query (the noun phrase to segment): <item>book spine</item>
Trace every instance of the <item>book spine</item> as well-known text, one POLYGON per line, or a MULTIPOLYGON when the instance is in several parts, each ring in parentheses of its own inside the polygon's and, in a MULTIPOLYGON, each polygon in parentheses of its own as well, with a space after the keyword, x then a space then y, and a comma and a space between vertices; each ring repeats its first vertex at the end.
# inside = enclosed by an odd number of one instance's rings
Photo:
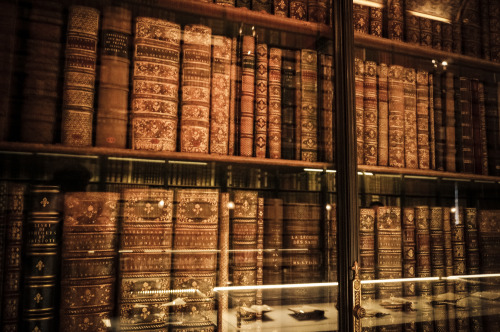
POLYGON ((320 107, 321 111, 319 124, 321 125, 320 136, 320 140, 319 144, 320 150, 321 160, 332 163, 334 159, 334 139, 333 124, 334 118, 333 113, 333 92, 334 94, 333 85, 333 70, 332 66, 333 58, 331 55, 320 54, 320 76, 319 80, 320 86, 320 107))
POLYGON ((255 88, 255 37, 249 36, 243 36, 242 49, 242 73, 241 96, 240 131, 240 155, 250 157, 253 155, 253 145, 254 137, 253 133, 254 127, 254 110, 255 88))
POLYGON ((329 20, 328 18, 329 8, 329 0, 317 0, 317 3, 316 12, 314 13, 309 12, 309 21, 316 22, 322 24, 327 24, 329 20))
POLYGON ((481 153, 480 157, 481 161, 481 174, 488 175, 488 167, 489 163, 488 158, 488 149, 487 136, 486 113, 485 101, 484 84, 481 82, 479 82, 478 92, 479 96, 478 98, 479 106, 479 137, 481 144, 481 153))
POLYGON ((282 159, 295 159, 295 91, 296 79, 294 65, 295 67, 295 56, 294 51, 288 50, 283 50, 282 75, 282 80, 281 84, 282 88, 282 110, 281 119, 282 127, 281 131, 282 139, 282 159))
POLYGON ((439 21, 434 20, 433 19, 431 23, 432 25, 432 48, 439 50, 443 50, 443 37, 442 32, 443 28, 443 24, 447 24, 439 21))
MULTIPOLYGON (((403 208, 402 235, 403 265, 403 278, 415 278, 417 266, 416 257, 415 220, 415 208, 403 208)), ((413 318, 408 322, 404 324, 404 332, 417 332, 417 326, 416 321, 417 315, 415 305, 415 303, 412 302, 404 307, 404 311, 413 318)), ((417 295, 415 282, 405 282, 403 285, 403 295, 411 299, 416 297, 417 295)))
POLYGON ((446 52, 452 52, 453 50, 453 27, 451 23, 442 23, 442 50, 446 52))
POLYGON ((95 8, 79 6, 71 6, 69 12, 66 47, 66 57, 64 75, 63 108, 62 115, 62 143, 67 145, 78 146, 92 146, 92 129, 94 106, 95 80, 96 76, 97 47, 99 20, 99 11, 95 8))
POLYGON ((432 26, 432 22, 431 20, 427 18, 419 17, 420 40, 420 45, 426 47, 432 47, 433 45, 433 41, 432 37, 433 35, 432 26))
POLYGON ((416 79, 416 112, 417 120, 416 125, 417 133, 417 146, 418 168, 423 169, 429 169, 431 163, 430 146, 429 141, 430 133, 429 129, 434 127, 429 126, 429 118, 430 120, 429 109, 430 102, 429 99, 429 76, 428 72, 418 69, 416 79))
POLYGON ((387 166, 389 162, 389 117, 388 72, 388 65, 382 62, 378 67, 378 140, 378 165, 383 166, 387 166))
MULTIPOLYGON (((432 277, 446 277, 445 256, 444 236, 443 227, 443 207, 430 207, 430 227, 431 263, 432 277)), ((440 331, 446 331, 448 326, 447 321, 447 303, 440 302, 433 305, 434 313, 434 329, 440 331)), ((446 281, 442 280, 432 282, 432 292, 434 296, 443 296, 446 292, 446 281)))
POLYGON ((306 21, 308 17, 308 5, 307 7, 308 0, 289 0, 289 17, 295 19, 306 21))
POLYGON ((301 138, 302 126, 301 122, 302 100, 302 86, 301 63, 301 51, 297 50, 295 53, 295 112, 294 116, 295 120, 295 159, 300 160, 301 158, 301 138))
POLYGON ((213 36, 212 63, 211 101, 210 118, 210 153, 214 154, 227 155, 228 153, 230 117, 231 79, 231 61, 232 39, 221 36, 213 36))
POLYGON ((355 106, 356 128, 356 138, 357 164, 360 165, 364 164, 364 98, 364 74, 365 66, 364 61, 356 57, 354 62, 355 66, 355 106))
POLYGON ((488 0, 489 16, 489 22, 490 40, 491 60, 496 62, 500 62, 500 17, 499 19, 500 11, 500 5, 497 1, 493 0, 488 0))
POLYGON ((456 157, 455 134, 455 116, 454 93, 454 80, 453 73, 448 72, 443 76, 444 94, 444 113, 446 138, 445 161, 445 170, 449 172, 456 172, 456 157))
POLYGON ((126 148, 127 139, 129 74, 130 60, 130 42, 132 30, 132 24, 131 11, 124 8, 110 6, 104 8, 103 12, 102 31, 102 41, 99 91, 96 132, 96 146, 109 147, 126 148))
POLYGON ((361 33, 367 34, 369 33, 370 23, 370 8, 367 6, 355 3, 354 5, 353 3, 353 13, 354 31, 361 33))
POLYGON ((238 65, 237 56, 238 38, 232 38, 231 51, 231 58, 230 81, 230 94, 229 117, 229 122, 228 155, 235 155, 236 133, 236 116, 237 108, 236 106, 239 93, 237 89, 237 79, 238 65))
POLYGON ((182 51, 182 91, 180 125, 180 152, 188 152, 209 153, 210 107, 211 69, 211 28, 206 26, 193 24, 185 26, 183 34, 184 37, 182 51))
POLYGON ((474 163, 474 145, 473 126, 471 88, 471 80, 465 77, 460 77, 459 80, 459 96, 459 106, 456 110, 458 131, 457 142, 462 145, 456 150, 460 152, 458 163, 459 169, 457 170, 467 173, 474 173, 475 166, 474 163))
POLYGON ((389 134, 389 166, 394 167, 405 167, 405 148, 404 144, 405 130, 405 97, 403 85, 403 67, 398 65, 390 65, 388 75, 389 117, 391 121, 391 125, 388 130, 389 134))
MULTIPOLYGON (((283 263, 281 250, 283 249, 283 201, 280 199, 269 199, 265 200, 264 213, 264 264, 263 285, 277 285, 282 284, 282 267, 283 263)), ((282 301, 282 290, 278 288, 279 289, 273 289, 265 290, 264 295, 264 303, 271 305, 280 305, 282 301)))
POLYGON ((317 53, 315 50, 305 49, 301 49, 301 119, 300 123, 301 129, 301 160, 306 161, 314 162, 318 160, 318 137, 317 108, 318 104, 317 75, 317 53))
POLYGON ((452 39, 453 43, 452 47, 452 51, 457 54, 461 54, 462 52, 462 31, 461 20, 456 20, 452 22, 452 39))
POLYGON ((417 113, 416 78, 416 73, 414 69, 410 68, 404 68, 403 73, 404 103, 404 145, 405 167, 408 168, 418 168, 419 165, 418 160, 418 154, 417 135, 418 131, 417 126, 417 113))
MULTIPOLYGON (((268 49, 266 44, 258 44, 256 52, 256 71, 255 78, 256 82, 255 91, 255 113, 254 144, 255 156, 259 158, 264 158, 266 157, 268 122, 268 83, 271 79, 270 74, 268 79, 268 49)), ((271 88, 269 85, 269 92, 271 88)))
POLYGON ((363 99, 364 101, 363 106, 364 110, 363 119, 364 123, 363 125, 364 135, 363 139, 364 155, 364 165, 377 165, 378 145, 378 122, 377 87, 377 64, 372 61, 366 61, 365 64, 363 90, 364 88, 363 99))
MULTIPOLYGON (((263 279, 264 257, 264 198, 258 198, 257 209, 257 261, 256 268, 257 266, 256 281, 256 285, 261 286, 263 285, 263 279)), ((256 292, 256 305, 263 305, 263 290, 259 288, 256 292)), ((257 312, 257 320, 262 320, 262 312, 257 312)))
POLYGON ((421 33, 419 25, 419 17, 414 15, 407 12, 405 16, 405 38, 406 42, 419 45, 421 42, 421 37, 420 33, 421 33))
MULTIPOLYGON (((375 253, 375 210, 368 208, 360 208, 360 226, 359 237, 360 263, 361 269, 360 276, 361 280, 375 280, 376 276, 375 253)), ((376 300, 376 289, 375 284, 366 284, 363 286, 362 299, 363 303, 371 304, 376 300)))
POLYGON ((436 73, 434 77, 432 89, 433 89, 434 100, 434 115, 435 149, 436 158, 435 167, 436 170, 443 171, 445 170, 445 163, 446 141, 446 129, 443 108, 442 82, 442 78, 440 74, 436 73))
MULTIPOLYGON (((453 248, 452 241, 451 218, 450 220, 451 213, 451 209, 448 207, 443 207, 443 234, 444 242, 445 272, 447 277, 454 275, 453 270, 453 248)), ((456 332, 456 317, 455 306, 453 302, 446 304, 447 312, 447 319, 448 331, 456 332)), ((447 298, 451 301, 455 299, 454 281, 447 279, 446 282, 446 293, 450 294, 450 298, 447 298)))
POLYGON ((286 17, 290 16, 289 15, 289 0, 273 0, 273 14, 277 16, 286 17))
POLYGON ((219 5, 225 6, 229 6, 234 7, 236 2, 236 0, 214 0, 215 3, 219 5))
POLYGON ((467 2, 461 16, 462 27, 463 49, 464 54, 467 55, 479 58, 481 57, 481 31, 480 18, 481 16, 480 11, 479 0, 472 0, 467 2))
POLYGON ((479 0, 480 19, 481 37, 482 57, 485 59, 490 60, 491 51, 490 48, 490 32, 489 11, 488 0, 479 0))
POLYGON ((252 0, 252 10, 257 11, 262 11, 267 13, 271 13, 272 11, 272 0, 252 0))
POLYGON ((500 174, 500 136, 499 113, 497 83, 490 83, 485 86, 485 109, 486 127, 487 141, 488 167, 490 175, 496 175, 500 174))
MULTIPOLYGON (((9 199, 8 190, 8 182, 4 181, 0 181, 0 270, 2 271, 0 274, 0 292, 0 298, 3 299, 3 285, 5 266, 6 260, 4 256, 6 243, 7 223, 8 219, 8 197, 9 199)), ((0 305, 0 317, 3 317, 3 309, 0 305)))
POLYGON ((178 114, 178 100, 181 31, 180 25, 159 19, 143 17, 137 17, 135 27, 133 77, 131 109, 132 148, 139 150, 176 151, 178 114), (169 39, 160 39, 164 35, 169 39))
MULTIPOLYGON (((227 287, 229 284, 229 250, 230 238, 229 197, 229 193, 221 193, 219 198, 220 202, 219 209, 219 238, 218 247, 219 251, 218 268, 218 281, 217 283, 219 287, 227 287)), ((227 291, 219 291, 217 294, 217 301, 218 305, 217 310, 217 321, 218 331, 223 332, 228 332, 228 323, 223 317, 228 311, 229 299, 227 291)))
POLYGON ((282 50, 278 48, 271 48, 269 58, 269 112, 268 133, 269 157, 272 159, 281 159, 282 144, 282 120, 281 116, 282 108, 282 86, 281 88, 282 80, 281 74, 282 58, 282 50))
POLYGON ((370 20, 369 18, 370 26, 370 34, 374 36, 381 37, 383 36, 383 8, 374 7, 370 7, 370 20))
MULTIPOLYGON (((465 233, 466 255, 467 274, 469 275, 480 274, 480 258, 478 238, 477 208, 465 208, 465 233)), ((481 300, 480 298, 473 296, 473 294, 480 294, 481 290, 479 279, 473 279, 468 284, 470 319, 469 321, 470 325, 470 331, 476 332, 483 331, 481 300)))
POLYGON ((435 125, 434 120, 435 122, 434 98, 434 88, 433 90, 434 82, 434 74, 430 73, 428 75, 428 84, 427 88, 428 92, 428 106, 429 112, 428 119, 428 127, 429 145, 430 163, 429 165, 430 169, 436 169, 436 136, 435 125))
POLYGON ((242 7, 246 8, 251 9, 252 0, 235 0, 236 2, 236 7, 242 7))
POLYGON ((486 125, 486 112, 485 108, 484 85, 476 79, 471 79, 472 105, 472 118, 473 132, 474 152, 475 170, 477 174, 488 175, 488 155, 487 148, 486 125))

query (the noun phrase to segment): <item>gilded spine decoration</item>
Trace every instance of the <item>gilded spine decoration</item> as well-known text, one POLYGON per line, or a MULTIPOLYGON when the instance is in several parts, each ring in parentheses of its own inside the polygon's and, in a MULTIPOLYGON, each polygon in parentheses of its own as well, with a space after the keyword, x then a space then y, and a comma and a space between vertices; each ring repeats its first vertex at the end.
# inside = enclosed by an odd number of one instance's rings
MULTIPOLYGON (((217 283, 219 287, 225 287, 229 285, 229 261, 230 225, 229 202, 229 193, 221 193, 219 198, 220 202, 219 207, 219 240, 218 247, 219 251, 218 268, 218 281, 217 283)), ((227 321, 223 319, 223 315, 228 311, 228 307, 229 299, 227 291, 219 291, 217 295, 218 311, 217 324, 219 332, 227 332, 228 328, 227 321)))
POLYGON ((388 78, 389 112, 389 120, 391 124, 389 128, 389 166, 396 167, 405 167, 405 107, 403 81, 403 67, 398 65, 392 65, 389 67, 388 78))
POLYGON ((273 11, 274 15, 278 16, 287 17, 289 16, 289 0, 273 0, 273 11))
POLYGON ((388 35, 389 39, 397 40, 399 41, 403 41, 403 0, 393 0, 388 2, 387 17, 388 15, 388 35))
POLYGON ((357 160, 357 164, 360 165, 364 164, 364 69, 365 71, 363 60, 356 57, 354 62, 355 66, 355 106, 356 126, 357 160))
POLYGON ((410 68, 404 68, 403 73, 404 103, 404 144, 405 166, 407 168, 418 168, 418 156, 417 133, 417 111, 416 88, 416 73, 414 69, 410 68))
POLYGON ((434 127, 429 126, 429 118, 430 120, 429 109, 430 104, 429 95, 429 76, 428 72, 419 69, 416 74, 416 125, 417 131, 416 135, 417 139, 417 146, 418 168, 423 169, 429 169, 431 162, 429 138, 430 134, 429 129, 434 127))
POLYGON ((378 145, 378 122, 377 87, 377 64, 372 61, 366 61, 365 64, 364 76, 363 111, 363 130, 364 164, 367 165, 377 165, 378 145))
MULTIPOLYGON (((281 250, 283 247, 283 201, 280 199, 266 199, 264 207, 264 258, 263 285, 276 285, 282 283, 282 254, 281 250)), ((264 291, 264 303, 270 305, 280 305, 282 301, 282 289, 270 289, 264 291)))
POLYGON ((282 59, 282 50, 278 48, 271 48, 269 56, 269 108, 268 131, 269 157, 273 159, 281 159, 282 141, 281 142, 282 130, 281 132, 282 124, 281 112, 282 108, 282 79, 281 75, 282 59))
MULTIPOLYGON (((255 127, 254 131, 255 137, 255 156, 259 158, 266 158, 268 118, 268 82, 271 83, 271 78, 269 74, 269 81, 268 78, 268 49, 266 44, 258 44, 256 53, 255 96, 255 127)), ((269 94, 269 104, 271 103, 270 96, 269 94)), ((271 91, 271 87, 269 87, 269 91, 271 91)))
MULTIPOLYGON (((415 208, 403 208, 402 231, 402 239, 403 261, 403 278, 415 278, 416 276, 417 263, 416 259, 417 251, 416 243, 415 208)), ((417 332, 417 326, 416 321, 417 315, 416 308, 416 304, 410 301, 409 305, 405 306, 404 310, 407 314, 412 316, 412 319, 404 324, 404 332, 417 332)), ((416 282, 405 282, 403 285, 403 296, 411 298, 415 298, 417 294, 416 289, 416 282)))
POLYGON ((255 37, 249 36, 243 36, 242 49, 242 70, 241 97, 240 122, 240 132, 239 143, 240 155, 250 157, 253 155, 253 145, 254 137, 253 133, 254 127, 254 110, 255 88, 255 37))
POLYGON ((321 119, 320 123, 321 127, 320 134, 321 135, 319 144, 321 160, 332 163, 334 160, 334 139, 335 133, 333 129, 334 119, 334 113, 333 109, 334 105, 333 68, 333 59, 332 55, 320 54, 320 76, 319 80, 320 86, 320 119, 321 119))
POLYGON ((317 115, 317 106, 318 102, 317 93, 317 51, 306 49, 301 49, 301 119, 300 123, 301 129, 301 160, 314 162, 317 161, 318 149, 318 138, 317 134, 318 130, 317 115))
POLYGON ((389 110, 388 87, 388 65, 382 62, 378 67, 378 165, 383 166, 387 166, 389 162, 389 110))

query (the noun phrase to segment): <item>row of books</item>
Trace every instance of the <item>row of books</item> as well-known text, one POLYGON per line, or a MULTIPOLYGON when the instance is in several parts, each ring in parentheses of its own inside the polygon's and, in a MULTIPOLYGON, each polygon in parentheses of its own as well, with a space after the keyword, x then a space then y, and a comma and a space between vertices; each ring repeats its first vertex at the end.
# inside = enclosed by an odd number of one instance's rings
POLYGON ((427 169, 434 169, 444 171, 496 175, 500 175, 500 154, 499 107, 498 100, 500 85, 484 83, 478 79, 456 76, 452 72, 438 73, 430 73, 424 70, 367 61, 355 58, 355 81, 357 156, 357 164, 427 169))
MULTIPOLYGON (((379 299, 381 307, 391 310, 393 318, 399 312, 405 312, 406 318, 404 324, 400 324, 401 319, 395 319, 392 331, 423 331, 470 331, 497 330, 500 325, 497 313, 488 310, 489 303, 480 299, 489 299, 500 290, 498 279, 479 279, 470 276, 478 274, 498 273, 500 210, 479 210, 475 208, 439 207, 420 206, 403 208, 391 206, 381 206, 374 208, 364 208, 360 210, 360 246, 361 278, 365 280, 440 277, 436 281, 368 283, 363 286, 364 303, 369 305, 379 299), (464 279, 459 278, 463 275, 469 275, 464 279)), ((366 331, 376 331, 374 326, 366 331)))
POLYGON ((457 1, 444 2, 433 4, 424 1, 404 0, 388 1, 386 8, 380 1, 362 2, 363 4, 354 3, 353 7, 354 29, 359 32, 406 42, 436 49, 485 59, 500 62, 500 4, 495 0, 475 0, 463 2, 464 5, 457 1), (387 25, 384 24, 383 17, 387 17, 387 25))
MULTIPOLYGON (((333 220, 334 213, 324 216, 320 205, 308 203, 287 203, 280 199, 261 199, 257 191, 237 190, 230 193, 221 193, 215 189, 124 189, 121 194, 113 192, 71 192, 63 194, 57 186, 40 185, 28 187, 24 184, 0 182, 1 253, 2 303, 2 329, 6 331, 27 330, 54 331, 60 321, 60 330, 107 330, 115 316, 119 330, 167 329, 178 332, 189 327, 205 331, 215 331, 217 324, 223 324, 220 317, 230 306, 250 309, 252 305, 320 302, 327 299, 317 287, 313 292, 308 288, 274 289, 268 292, 241 290, 216 295, 213 287, 320 282, 325 280, 324 268, 336 263, 335 245, 326 253, 322 252, 325 234, 334 238, 335 226, 333 220), (321 220, 328 220, 326 230, 321 220)), ((336 267, 332 267, 329 277, 335 277, 336 267)))

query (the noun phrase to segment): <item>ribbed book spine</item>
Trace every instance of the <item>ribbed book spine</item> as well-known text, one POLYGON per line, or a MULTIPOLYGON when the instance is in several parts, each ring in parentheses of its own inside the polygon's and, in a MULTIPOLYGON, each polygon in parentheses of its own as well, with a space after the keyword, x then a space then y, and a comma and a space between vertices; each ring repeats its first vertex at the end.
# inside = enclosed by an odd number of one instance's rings
POLYGON ((175 215, 172 266, 172 288, 178 291, 175 296, 183 299, 184 303, 172 307, 173 314, 171 320, 171 331, 183 331, 190 328, 213 331, 217 316, 215 302, 214 288, 216 283, 219 215, 219 191, 214 189, 180 189, 176 191, 176 211, 175 215), (193 288, 197 288, 198 292, 192 292, 193 288))
POLYGON ((302 88, 301 65, 301 51, 297 50, 295 53, 295 115, 294 113, 295 121, 295 159, 300 160, 301 158, 301 138, 302 126, 301 122, 302 100, 302 88))
POLYGON ((211 70, 211 28, 203 25, 194 25, 186 25, 183 32, 182 61, 182 69, 181 86, 182 92, 180 118, 180 152, 188 152, 209 153, 210 106, 211 70))
MULTIPOLYGON (((451 216, 450 207, 443 207, 443 226, 444 246, 445 266, 446 276, 448 277, 454 275, 453 268, 453 247, 452 243, 451 216)), ((450 302, 446 304, 447 312, 447 319, 448 331, 456 332, 456 324, 455 317, 456 319, 455 305, 453 302, 455 298, 454 281, 452 280, 446 280, 446 292, 450 295, 448 299, 450 302)))
POLYGON ((387 11, 388 21, 388 38, 394 40, 403 41, 404 30, 403 27, 404 16, 403 1, 401 0, 394 0, 389 2, 387 11))
POLYGON ((295 159, 295 85, 296 85, 295 81, 297 78, 295 75, 295 55, 293 50, 283 50, 282 73, 282 80, 281 84, 282 88, 282 109, 281 120, 282 126, 281 133, 282 159, 295 159))
POLYGON ((120 326, 122 330, 165 328, 168 323, 169 308, 167 304, 171 298, 169 293, 171 281, 172 221, 173 209, 173 191, 158 189, 125 189, 123 193, 123 220, 121 229, 118 300, 118 307, 120 326))
MULTIPOLYGON (((446 277, 444 236, 443 227, 443 207, 430 207, 430 238, 431 260, 431 267, 432 277, 446 277)), ((433 306, 434 312, 434 331, 447 331, 447 304, 443 302, 438 302, 433 306)), ((442 280, 432 282, 432 292, 435 298, 443 297, 446 292, 446 282, 442 280)))
POLYGON ((333 104, 334 98, 333 75, 333 57, 330 55, 320 54, 320 76, 319 80, 320 88, 320 127, 321 125, 320 135, 321 135, 319 144, 320 150, 320 157, 322 161, 332 163, 334 160, 334 136, 335 134, 333 130, 334 117, 333 104))
POLYGON ((500 5, 497 1, 493 0, 488 0, 489 12, 489 22, 490 40, 491 60, 496 62, 500 62, 500 5))
POLYGON ((469 0, 466 4, 460 18, 462 22, 463 51, 465 55, 473 56, 478 58, 481 57, 481 34, 480 15, 480 11, 479 0, 469 0))
POLYGON ((445 171, 446 137, 446 125, 443 109, 442 80, 440 74, 436 73, 434 76, 433 85, 432 87, 434 96, 434 115, 435 149, 436 158, 435 161, 435 170, 445 171))
MULTIPOLYGON (((425 206, 417 206, 415 209, 416 235, 416 243, 418 250, 416 255, 417 267, 417 277, 422 278, 426 278, 431 277, 431 255, 430 222, 429 207, 425 206)), ((424 302, 420 306, 418 314, 419 326, 422 331, 433 331, 433 309, 430 303, 432 300, 432 283, 427 281, 425 282, 419 282, 417 292, 424 302)))
MULTIPOLYGON (((360 244, 359 248, 360 252, 360 261, 361 271, 360 276, 361 280, 375 280, 376 276, 375 253, 375 210, 368 208, 362 208, 360 211, 360 223, 359 240, 360 244)), ((363 285, 362 300, 364 304, 371 305, 373 304, 376 298, 376 285, 371 283, 363 285)))
POLYGON ((454 172, 456 169, 456 157, 455 134, 455 116, 454 93, 454 82, 453 73, 448 72, 443 76, 444 94, 444 124, 446 128, 446 138, 445 161, 445 170, 449 172, 454 172))
POLYGON ((383 33, 383 8, 374 7, 370 7, 370 26, 369 33, 374 36, 381 37, 382 37, 383 33))
POLYGON ((236 125, 237 99, 237 95, 239 95, 237 88, 238 58, 237 55, 238 39, 237 37, 232 38, 231 53, 230 83, 230 100, 229 107, 228 148, 228 155, 235 155, 236 131, 236 125))
POLYGON ((292 18, 306 21, 308 17, 308 5, 307 7, 308 0, 289 0, 289 17, 292 18))
POLYGON ((266 158, 268 119, 268 82, 270 83, 271 77, 268 81, 268 48, 266 44, 258 44, 256 51, 255 94, 255 114, 254 143, 255 157, 262 158, 266 158))
POLYGON ((355 106, 356 128, 356 138, 357 164, 360 165, 364 164, 364 69, 365 71, 363 59, 355 58, 354 65, 355 63, 355 106))
POLYGON ((423 169, 430 169, 430 148, 429 139, 430 135, 429 116, 429 73, 418 69, 416 77, 416 112, 417 146, 418 168, 423 169))
POLYGON ((99 20, 99 16, 100 12, 94 8, 79 6, 72 6, 69 11, 66 47, 66 56, 64 76, 63 106, 62 117, 62 143, 67 145, 78 146, 92 146, 92 128, 94 108, 95 81, 96 75, 97 47, 99 20))
POLYGON ((114 293, 116 278, 116 261, 118 236, 117 209, 119 194, 115 193, 83 192, 65 193, 62 244, 62 256, 60 318, 60 331, 76 331, 83 327, 106 330, 106 322, 112 318, 114 306, 114 293))
POLYGON ((273 14, 277 16, 288 17, 289 15, 289 0, 273 0, 273 14))
POLYGON ((178 98, 181 34, 180 25, 154 18, 142 17, 137 17, 135 27, 133 76, 132 89, 131 112, 132 148, 139 150, 176 151, 178 114, 178 98))
POLYGON ((273 0, 252 0, 252 10, 257 11, 262 11, 267 13, 271 13, 272 11, 272 4, 273 0))
POLYGON ((307 6, 308 16, 307 20, 310 22, 319 22, 320 7, 319 0, 307 0, 307 6))
POLYGON ((250 157, 253 155, 253 143, 254 137, 253 133, 254 127, 254 110, 255 88, 255 37, 249 36, 243 36, 242 49, 242 72, 241 95, 240 124, 240 135, 239 139, 240 149, 240 155, 250 157))
POLYGON ((430 169, 436 169, 436 134, 434 120, 435 122, 434 98, 434 88, 433 90, 434 82, 434 76, 431 72, 428 75, 428 84, 427 88, 428 92, 428 106, 429 112, 427 121, 428 121, 429 148, 430 159, 430 163, 429 165, 430 169))
MULTIPOLYGON (((0 289, 0 298, 3 299, 3 285, 5 266, 5 259, 4 255, 5 251, 6 241, 8 209, 8 182, 4 181, 0 181, 0 272, 0 289)), ((0 305, 0 317, 3 317, 3 309, 0 305)))
POLYGON ((442 50, 446 52, 452 52, 453 50, 453 27, 451 23, 442 23, 442 50))
POLYGON ((389 112, 390 127, 389 128, 389 166, 394 167, 405 167, 405 98, 403 84, 403 67, 398 65, 392 65, 389 67, 388 78, 389 112))
POLYGON ((232 39, 221 36, 213 36, 212 40, 213 44, 212 53, 212 72, 211 95, 210 124, 210 153, 215 154, 228 155, 228 149, 230 130, 231 86, 231 61, 232 39))
POLYGON ((481 37, 482 57, 485 59, 490 60, 491 53, 490 46, 490 32, 489 11, 488 0, 479 0, 480 19, 481 37))
MULTIPOLYGON (((283 259, 281 250, 283 249, 283 201, 280 199, 266 199, 264 207, 264 259, 263 282, 264 285, 277 285, 282 284, 282 271, 283 259)), ((282 301, 282 289, 276 289, 264 290, 264 303, 268 305, 280 305, 282 301)))
POLYGON ((364 151, 364 164, 377 166, 378 146, 378 122, 377 87, 377 64, 372 61, 366 61, 365 64, 364 78, 363 109, 363 119, 364 123, 363 127, 364 133, 363 141, 364 151))
POLYGON ((481 168, 481 174, 485 175, 489 174, 488 169, 489 165, 488 154, 487 131, 486 116, 485 93, 484 86, 483 82, 479 82, 478 89, 478 98, 479 110, 478 114, 479 120, 479 137, 481 150, 481 154, 479 155, 481 168))
POLYGON ((500 175, 500 124, 499 122, 498 83, 490 83, 485 86, 485 110, 487 142, 488 165, 489 175, 500 175))
MULTIPOLYGON (((403 278, 416 278, 416 241, 415 234, 416 236, 415 221, 415 209, 410 207, 403 209, 402 234, 403 264, 403 278)), ((407 305, 404 309, 407 314, 412 316, 411 321, 404 324, 404 332, 417 332, 417 326, 416 319, 417 317, 416 306, 414 302, 417 299, 416 282, 405 282, 403 285, 403 295, 408 300, 411 305, 407 305)))
MULTIPOLYGON (((217 285, 220 287, 227 287, 229 284, 229 258, 230 230, 229 197, 229 193, 221 193, 219 199, 219 240, 218 247, 219 251, 218 264, 218 278, 217 285)), ((228 325, 226 320, 224 320, 224 315, 227 313, 229 304, 229 295, 227 291, 219 291, 217 294, 217 302, 218 306, 217 311, 217 323, 218 331, 223 332, 228 332, 228 325)))
POLYGON ((131 11, 122 7, 104 7, 103 13, 102 30, 102 37, 100 77, 98 96, 96 135, 96 146, 125 148, 127 143, 128 105, 130 54, 130 45, 132 29, 131 11))
POLYGON ((443 23, 439 21, 434 20, 433 19, 431 23, 432 25, 432 48, 439 50, 443 49, 443 44, 442 27, 443 23))
POLYGON ((301 120, 300 124, 301 128, 301 160, 306 161, 314 162, 318 160, 318 136, 317 109, 318 105, 317 74, 317 53, 315 50, 303 49, 301 51, 301 120))
MULTIPOLYGON (((466 254, 465 231, 465 221, 464 208, 456 208, 454 213, 453 211, 450 216, 451 222, 452 241, 453 253, 453 274, 456 276, 467 274, 466 254)), ((462 332, 469 331, 470 326, 469 323, 468 282, 465 280, 455 280, 455 290, 454 292, 457 305, 455 310, 456 314, 456 332, 462 332)))
POLYGON ((378 160, 378 165, 383 166, 387 166, 389 162, 389 117, 388 72, 388 67, 384 62, 378 65, 378 160))
POLYGON ((452 40, 453 42, 452 51, 457 54, 461 54, 462 52, 462 28, 461 21, 460 19, 458 20, 454 20, 452 23, 452 40))
POLYGON ((458 170, 467 173, 474 173, 474 144, 472 116, 471 83, 470 79, 464 77, 460 77, 458 83, 459 89, 456 100, 457 104, 455 111, 457 122, 457 130, 456 135, 458 158, 458 170))
POLYGON ((405 20, 405 38, 406 42, 419 45, 421 40, 419 24, 419 17, 407 12, 406 11, 405 20))
POLYGON ((358 4, 354 3, 356 4, 353 4, 353 16, 354 30, 361 33, 368 34, 369 32, 370 24, 369 26, 370 18, 369 7, 364 5, 358 4))
POLYGON ((416 73, 414 69, 410 68, 404 68, 403 73, 404 103, 404 145, 405 167, 408 168, 418 168, 418 152, 417 135, 418 131, 417 126, 417 115, 416 82, 416 73))
POLYGON ((486 130, 485 105, 484 104, 484 86, 476 79, 470 80, 471 86, 472 129, 474 150, 473 148, 474 156, 474 169, 477 174, 488 175, 488 157, 487 153, 486 130))
MULTIPOLYGON (((256 286, 263 286, 263 278, 264 256, 264 198, 260 197, 257 204, 257 261, 256 265, 257 269, 256 278, 256 286)), ((263 305, 263 289, 256 289, 256 300, 255 302, 257 306, 263 305)), ((256 315, 257 320, 261 323, 262 319, 262 312, 257 312, 256 315)))
POLYGON ((425 47, 432 47, 432 23, 430 19, 429 18, 419 17, 420 40, 420 44, 425 47))
POLYGON ((281 159, 282 157, 281 153, 282 149, 281 142, 282 144, 282 130, 281 132, 282 124, 282 120, 281 116, 282 108, 282 80, 281 76, 282 60, 283 53, 281 49, 277 48, 271 48, 269 56, 269 88, 268 133, 268 145, 269 157, 272 159, 281 159))

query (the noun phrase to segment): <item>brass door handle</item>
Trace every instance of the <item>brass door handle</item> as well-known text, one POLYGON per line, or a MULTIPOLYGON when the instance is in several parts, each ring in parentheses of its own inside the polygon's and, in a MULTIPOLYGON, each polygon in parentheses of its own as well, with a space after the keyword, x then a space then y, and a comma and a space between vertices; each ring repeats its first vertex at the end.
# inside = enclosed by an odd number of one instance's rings
POLYGON ((366 316, 366 309, 362 308, 361 299, 361 281, 359 277, 359 273, 360 267, 357 261, 355 261, 352 269, 354 272, 354 277, 352 282, 353 296, 353 326, 355 332, 362 332, 361 319, 366 316))
POLYGON ((365 317, 366 317, 366 310, 360 306, 358 305, 356 305, 353 309, 353 313, 356 319, 357 318, 359 320, 365 317))

